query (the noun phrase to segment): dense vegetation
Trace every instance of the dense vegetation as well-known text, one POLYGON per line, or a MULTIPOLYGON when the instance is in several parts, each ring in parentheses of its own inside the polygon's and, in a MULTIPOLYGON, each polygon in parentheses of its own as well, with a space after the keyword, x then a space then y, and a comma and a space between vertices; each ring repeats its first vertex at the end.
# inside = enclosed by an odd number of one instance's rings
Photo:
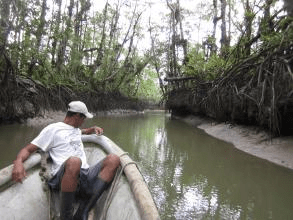
POLYGON ((285 0, 287 12, 283 7, 283 2, 275 0, 258 1, 254 0, 224 0, 202 1, 191 4, 195 9, 183 7, 184 0, 148 1, 125 1, 106 0, 98 4, 89 0, 60 0, 56 1, 38 0, 22 0, 8 1, 2 0, 0 11, 0 121, 30 117, 47 108, 64 109, 67 102, 73 99, 81 99, 91 104, 91 109, 130 108, 142 109, 145 102, 156 103, 163 97, 169 109, 175 114, 202 114, 218 120, 252 124, 267 128, 275 134, 293 131, 292 70, 292 0, 285 0), (158 13, 150 13, 148 19, 144 16, 146 9, 154 10, 153 3, 164 5, 161 17, 157 22, 158 13), (211 27, 209 31, 197 36, 198 40, 194 40, 196 33, 202 32, 203 26, 211 27))
POLYGON ((254 11, 256 6, 245 0, 244 9, 244 20, 240 36, 235 45, 230 46, 230 33, 221 26, 221 44, 218 50, 214 36, 208 37, 204 44, 204 51, 201 45, 196 45, 186 56, 184 65, 177 67, 181 71, 171 77, 167 78, 168 82, 174 86, 169 93, 167 104, 176 114, 199 114, 211 117, 220 121, 226 121, 233 123, 256 125, 269 130, 275 135, 286 134, 292 134, 293 130, 293 80, 292 76, 293 58, 293 17, 283 13, 283 9, 273 10, 275 1, 266 1, 257 6, 258 12, 254 11))
POLYGON ((35 115, 43 108, 64 109, 64 103, 77 98, 96 103, 92 104, 102 110, 116 107, 120 108, 131 107, 129 103, 136 108, 140 108, 141 102, 137 103, 137 99, 149 102, 158 102, 160 95, 159 89, 155 84, 156 75, 147 67, 152 57, 145 52, 140 55, 135 42, 139 39, 140 31, 139 21, 141 13, 134 8, 130 7, 131 12, 128 19, 121 22, 121 7, 119 3, 111 5, 107 2, 101 11, 92 10, 94 5, 88 0, 55 1, 39 0, 22 0, 10 1, 2 0, 0 11, 0 83, 1 87, 0 98, 1 103, 0 114, 0 121, 11 120, 35 115), (83 98, 75 94, 84 93, 83 98), (114 100, 122 103, 110 103, 114 100))

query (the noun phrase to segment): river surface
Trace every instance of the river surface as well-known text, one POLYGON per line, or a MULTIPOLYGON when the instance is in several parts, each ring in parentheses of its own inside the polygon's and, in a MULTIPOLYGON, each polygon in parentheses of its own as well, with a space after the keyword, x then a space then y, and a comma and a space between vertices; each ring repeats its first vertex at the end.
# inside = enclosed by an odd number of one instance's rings
MULTIPOLYGON (((170 120, 169 114, 159 113, 148 113, 143 115, 127 116, 102 116, 86 121, 85 126, 99 125, 104 128, 105 135, 111 139, 122 148, 136 161, 150 189, 160 213, 162 220, 217 219, 225 220, 238 219, 248 219, 263 220, 269 219, 280 220, 293 219, 293 171, 254 157, 237 150, 230 144, 212 137, 208 135, 203 131, 177 120, 170 120)), ((22 147, 38 134, 43 126, 31 126, 15 124, 0 126, 0 169, 10 164, 21 147, 22 147)))

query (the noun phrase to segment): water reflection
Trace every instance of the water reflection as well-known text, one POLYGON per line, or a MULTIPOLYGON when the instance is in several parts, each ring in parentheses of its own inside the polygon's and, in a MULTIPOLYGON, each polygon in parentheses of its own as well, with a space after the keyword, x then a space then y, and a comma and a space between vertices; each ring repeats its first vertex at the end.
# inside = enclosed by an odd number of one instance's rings
MULTIPOLYGON (((293 219, 293 212, 291 208, 293 201, 293 171, 286 169, 248 155, 239 151, 229 144, 209 136, 202 131, 179 121, 170 120, 168 116, 161 114, 144 114, 146 115, 119 117, 98 117, 93 120, 86 121, 85 127, 97 124, 104 128, 105 134, 130 154, 133 159, 137 162, 144 177, 153 195, 161 216, 163 220, 176 219, 261 219, 278 219, 282 220, 293 219)), ((23 142, 29 141, 41 130, 18 126, 12 126, 0 127, 0 140, 1 154, 3 155, 7 146, 23 146, 23 142)), ((1 157, 1 162, 8 158, 1 157)), ((16 154, 13 153, 13 160, 16 154)))
POLYGON ((0 160, 0 169, 9 165, 15 160, 17 154, 22 147, 26 144, 30 142, 35 135, 39 132, 39 128, 26 126, 27 125, 14 124, 10 124, 8 125, 4 125, 0 126, 0 153, 1 151, 0 160))
POLYGON ((132 155, 133 159, 137 161, 154 197, 163 219, 293 219, 293 213, 288 205, 293 203, 292 182, 293 184, 292 171, 274 165, 260 159, 255 158, 239 151, 229 144, 211 137, 202 131, 178 121, 174 121, 163 115, 146 115, 136 117, 115 119, 115 125, 111 125, 110 119, 99 119, 101 123, 107 123, 110 129, 107 135, 132 155))

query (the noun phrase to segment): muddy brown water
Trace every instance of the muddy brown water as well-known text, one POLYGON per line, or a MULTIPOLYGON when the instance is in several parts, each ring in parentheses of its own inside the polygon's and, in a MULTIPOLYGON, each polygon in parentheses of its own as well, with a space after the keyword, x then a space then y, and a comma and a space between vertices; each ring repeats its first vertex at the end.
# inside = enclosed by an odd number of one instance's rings
MULTIPOLYGON (((278 219, 282 220, 293 219, 293 212, 292 208, 293 200, 293 171, 246 154, 236 149, 230 144, 212 137, 200 130, 177 120, 170 120, 169 114, 159 113, 148 113, 143 115, 129 116, 109 116, 97 117, 86 121, 85 126, 99 125, 104 128, 105 134, 127 152, 137 163, 147 183, 157 205, 162 219, 176 219, 181 220, 190 219, 278 219)), ((0 169, 10 164, 21 147, 37 135, 44 125, 33 126, 15 124, 0 126, 0 169)))

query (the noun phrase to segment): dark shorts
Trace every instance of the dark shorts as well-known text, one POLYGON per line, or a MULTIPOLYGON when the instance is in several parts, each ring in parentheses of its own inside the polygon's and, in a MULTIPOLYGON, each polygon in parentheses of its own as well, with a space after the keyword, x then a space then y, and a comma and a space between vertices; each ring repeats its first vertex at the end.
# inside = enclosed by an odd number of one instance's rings
MULTIPOLYGON (((82 197, 87 197, 93 194, 93 191, 95 187, 100 180, 98 177, 100 171, 102 167, 103 160, 96 164, 86 169, 81 168, 79 178, 79 182, 77 190, 77 196, 82 197)), ((59 191, 61 187, 61 180, 63 176, 65 168, 65 163, 60 167, 59 171, 48 181, 49 188, 53 190, 59 191)))

